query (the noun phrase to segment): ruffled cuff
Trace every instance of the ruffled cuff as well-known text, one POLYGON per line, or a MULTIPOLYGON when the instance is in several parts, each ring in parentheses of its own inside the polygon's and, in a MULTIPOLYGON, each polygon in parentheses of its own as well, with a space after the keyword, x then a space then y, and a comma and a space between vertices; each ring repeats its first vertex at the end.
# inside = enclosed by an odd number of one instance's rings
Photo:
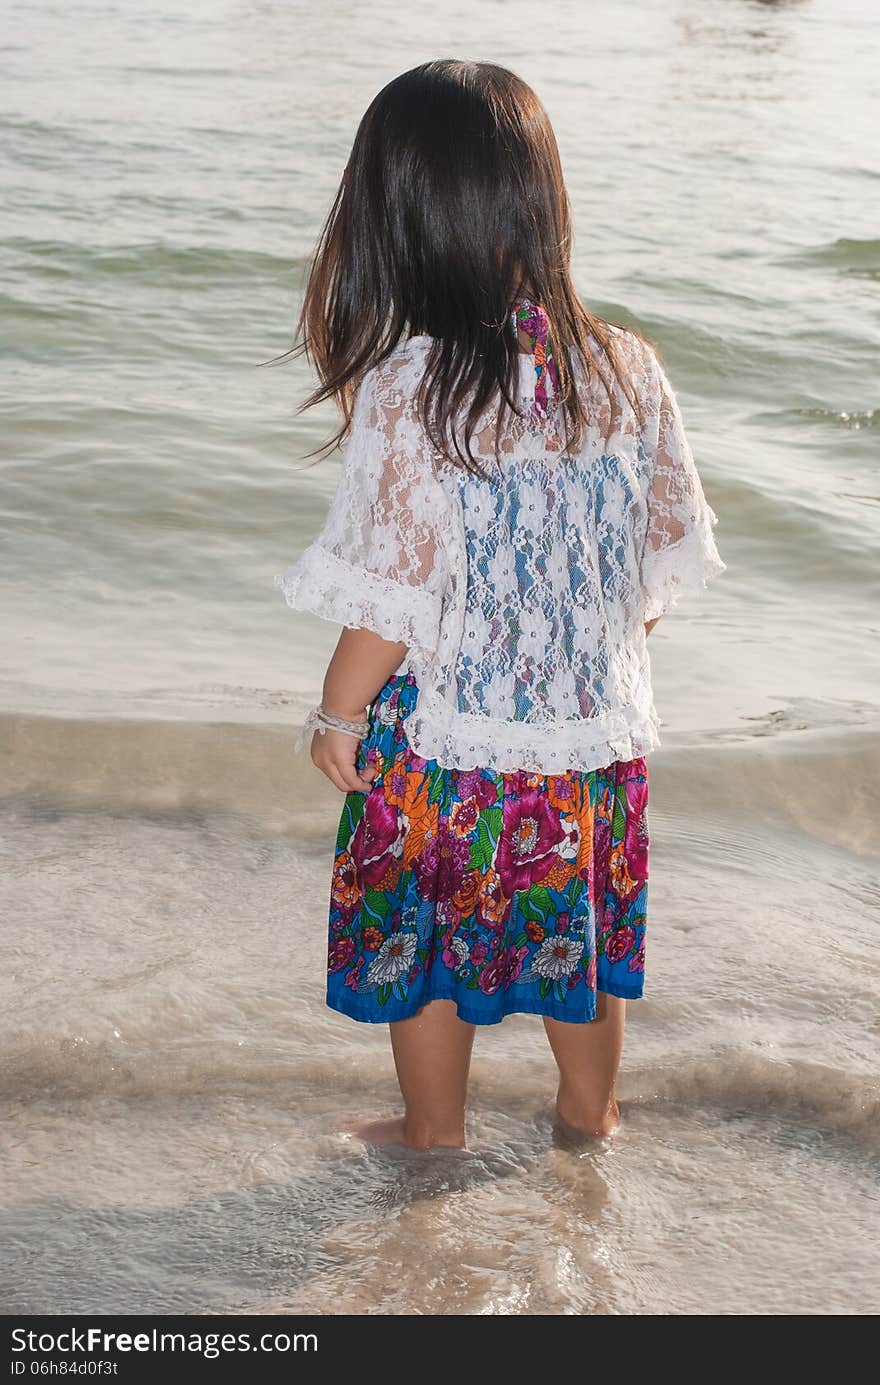
POLYGON ((288 605, 350 628, 370 630, 385 640, 432 652, 438 645, 442 604, 440 598, 421 587, 405 585, 348 562, 318 544, 312 544, 297 562, 275 577, 275 585, 281 589, 288 605))
POLYGON ((649 621, 659 617, 676 606, 681 595, 701 591, 714 578, 726 570, 726 564, 721 560, 711 530, 717 523, 717 516, 708 508, 705 525, 689 533, 675 545, 656 551, 646 551, 641 566, 642 589, 645 601, 644 620, 649 621))

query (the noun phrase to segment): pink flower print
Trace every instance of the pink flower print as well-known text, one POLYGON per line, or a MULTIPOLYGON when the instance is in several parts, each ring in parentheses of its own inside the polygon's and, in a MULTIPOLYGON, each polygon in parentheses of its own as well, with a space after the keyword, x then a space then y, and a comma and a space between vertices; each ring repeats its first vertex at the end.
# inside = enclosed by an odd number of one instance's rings
POLYGON ((611 963, 615 963, 625 958, 632 948, 635 942, 635 930, 626 924, 612 932, 606 942, 606 957, 611 963))
POLYGON ((503 824, 496 855, 496 866, 504 892, 508 897, 542 879, 548 874, 554 863, 556 847, 564 835, 558 810, 552 807, 540 790, 527 790, 517 797, 510 797, 505 800, 503 810, 503 824))
POLYGON ((480 809, 476 797, 472 796, 455 805, 451 815, 450 825, 453 832, 460 837, 465 837, 471 834, 475 829, 479 820, 480 809))
POLYGON ((485 943, 481 941, 477 941, 472 946, 470 950, 471 959, 475 966, 479 967, 484 963, 488 955, 488 949, 485 943))
POLYGON ((349 972, 344 981, 344 985, 357 992, 360 982, 360 976, 364 961, 363 955, 357 959, 357 961, 354 966, 349 972))
POLYGON ((355 941, 350 935, 338 939, 330 944, 328 958, 328 970, 332 973, 337 973, 350 964, 355 952, 355 941))
POLYGON ((463 966, 468 961, 468 947, 466 942, 450 933, 444 935, 443 944, 442 959, 445 966, 454 971, 463 966))
POLYGON ((604 883, 608 874, 611 849, 612 833, 610 820, 601 816, 597 813, 594 818, 593 833, 593 850, 592 855, 594 866, 594 877, 601 890, 605 888, 604 883))
POLYGON ((380 792, 367 794, 364 814, 357 826, 349 848, 356 866, 362 884, 375 888, 386 873, 393 860, 402 854, 403 830, 397 810, 386 803, 384 797, 380 792))
POLYGON ((555 930, 556 934, 560 936, 567 933, 570 923, 570 914, 566 912, 562 912, 557 915, 555 930))
POLYGON ((486 778, 480 770, 458 771, 455 787, 456 794, 462 800, 475 799, 480 809, 491 806, 497 802, 498 794, 498 785, 496 780, 486 778))
POLYGON ((505 963, 505 979, 508 985, 513 984, 522 973, 524 960, 528 954, 529 950, 527 946, 516 947, 512 945, 504 953, 505 963))
POLYGON ((635 953, 630 957, 629 964, 629 971, 635 973, 643 973, 645 966, 645 939, 643 937, 635 953))
POLYGON ((571 811, 574 805, 574 786, 570 777, 566 775, 559 776, 549 776, 548 783, 554 794, 556 805, 566 811, 571 811))
POLYGON ((646 819, 647 783, 636 780, 629 780, 626 785, 627 817, 624 841, 624 850, 631 876, 637 881, 645 881, 648 876, 648 839, 646 819))
POLYGON ((502 953, 499 957, 487 965, 479 975, 479 987, 485 995, 492 995, 499 989, 505 979, 507 960, 506 953, 502 953))
POLYGON ((450 937, 454 934, 458 927, 460 921, 456 917, 454 909, 448 901, 439 901, 435 909, 435 927, 441 933, 445 930, 450 937))
POLYGON ((440 831, 427 842, 413 863, 418 879, 422 899, 450 901, 470 863, 470 848, 467 842, 441 827, 440 831))

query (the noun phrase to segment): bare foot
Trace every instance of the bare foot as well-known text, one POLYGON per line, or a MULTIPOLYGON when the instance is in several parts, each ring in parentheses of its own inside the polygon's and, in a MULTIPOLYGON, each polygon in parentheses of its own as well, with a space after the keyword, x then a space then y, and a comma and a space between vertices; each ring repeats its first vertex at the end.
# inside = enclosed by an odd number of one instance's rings
POLYGON ((349 1128, 352 1135, 366 1142, 379 1145, 396 1144, 406 1144, 405 1135, 405 1123, 403 1117, 398 1117, 361 1122, 349 1128))
POLYGON ((564 1113, 557 1102, 556 1113, 559 1132, 565 1140, 580 1141, 586 1138, 606 1138, 615 1134, 620 1126, 620 1113, 618 1104, 615 1100, 600 1118, 582 1122, 574 1118, 574 1113, 564 1113))
POLYGON ((403 1116, 360 1123, 350 1128, 350 1133, 367 1143, 378 1145, 400 1145, 411 1149, 426 1150, 437 1147, 450 1148, 465 1148, 464 1139, 421 1138, 407 1132, 405 1119, 403 1116))

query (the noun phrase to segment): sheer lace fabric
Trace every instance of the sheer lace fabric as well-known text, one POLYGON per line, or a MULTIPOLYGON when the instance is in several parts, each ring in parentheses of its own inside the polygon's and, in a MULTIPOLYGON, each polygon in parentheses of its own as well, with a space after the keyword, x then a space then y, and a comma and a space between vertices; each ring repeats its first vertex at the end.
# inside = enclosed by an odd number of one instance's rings
POLYGON ((407 644, 404 666, 414 672, 420 693, 406 730, 416 753, 450 767, 552 772, 593 769, 646 754, 660 744, 644 625, 724 569, 712 533, 717 518, 705 499, 672 389, 653 351, 620 328, 644 414, 641 425, 617 384, 606 392, 598 344, 590 372, 585 361, 577 368, 592 422, 584 447, 575 455, 564 454, 552 394, 545 409, 535 410, 535 357, 521 354, 519 392, 524 417, 506 416, 498 463, 495 458, 495 413, 488 409, 473 445, 486 477, 476 477, 440 458, 418 420, 416 399, 432 339, 413 337, 365 377, 357 397, 342 476, 321 534, 296 563, 276 579, 291 606, 407 644))

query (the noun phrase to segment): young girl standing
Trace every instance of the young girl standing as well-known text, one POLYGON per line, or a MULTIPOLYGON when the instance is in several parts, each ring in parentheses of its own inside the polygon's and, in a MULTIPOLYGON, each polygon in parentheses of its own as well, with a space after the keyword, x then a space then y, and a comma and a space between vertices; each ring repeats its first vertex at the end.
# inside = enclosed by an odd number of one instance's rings
POLYGON ((331 884, 328 1005, 359 1021, 388 1023, 405 1109, 401 1119, 363 1126, 364 1137, 422 1147, 463 1145, 467 1077, 475 1027, 521 1011, 541 1015, 560 1073, 559 1120, 577 1131, 607 1135, 616 1125, 615 1081, 622 1047, 626 1000, 641 996, 644 981, 648 862, 646 754, 659 744, 645 636, 681 593, 724 569, 711 532, 716 519, 704 496, 672 390, 654 350, 637 332, 605 322, 580 303, 570 278, 570 211, 555 138, 544 108, 524 81, 497 65, 447 60, 427 63, 390 82, 365 113, 312 266, 299 329, 322 382, 304 407, 334 397, 345 419, 333 442, 348 438, 344 472, 321 535, 278 580, 289 603, 344 626, 326 674, 321 706, 310 715, 313 761, 345 795, 331 884))

